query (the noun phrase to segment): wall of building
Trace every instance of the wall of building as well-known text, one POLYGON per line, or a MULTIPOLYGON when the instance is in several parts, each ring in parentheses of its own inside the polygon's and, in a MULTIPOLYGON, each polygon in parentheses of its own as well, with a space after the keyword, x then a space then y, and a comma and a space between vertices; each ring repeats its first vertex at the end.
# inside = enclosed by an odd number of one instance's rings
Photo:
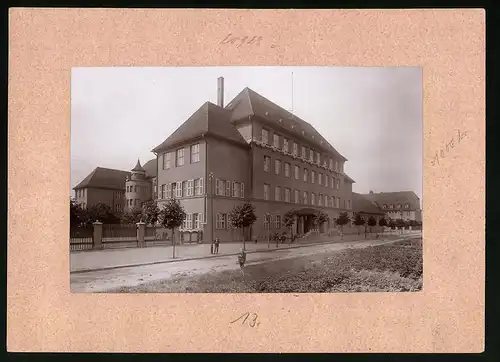
POLYGON ((164 153, 160 153, 157 158, 158 164, 157 187, 158 185, 158 200, 161 196, 161 185, 165 185, 169 183, 183 181, 205 177, 206 147, 206 141, 196 141, 167 151, 171 153, 171 165, 169 169, 163 169, 163 163, 164 153), (199 144, 199 162, 191 163, 190 156, 190 146, 194 144, 199 144), (175 151, 180 148, 184 149, 184 165, 179 167, 175 166, 175 151))
POLYGON ((109 205, 114 211, 114 206, 117 201, 115 199, 115 190, 102 189, 96 188, 87 188, 86 191, 87 197, 86 202, 87 200, 87 209, 94 205, 99 203, 103 203, 109 205))

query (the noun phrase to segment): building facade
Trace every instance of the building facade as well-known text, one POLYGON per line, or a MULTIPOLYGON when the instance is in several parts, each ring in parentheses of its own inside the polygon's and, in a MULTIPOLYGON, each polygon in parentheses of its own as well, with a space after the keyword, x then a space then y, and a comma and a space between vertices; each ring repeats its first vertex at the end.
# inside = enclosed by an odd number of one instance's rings
POLYGON ((89 208, 100 203, 110 206, 114 213, 119 214, 141 206, 143 202, 153 199, 156 195, 155 187, 156 183, 157 159, 149 160, 142 168, 139 161, 131 171, 125 171, 100 167, 95 169, 83 180, 78 185, 73 188, 75 192, 75 202, 84 208, 89 208))
POLYGON ((375 193, 371 190, 370 193, 362 195, 365 197, 376 203, 381 210, 391 219, 396 219, 411 220, 421 222, 422 220, 422 211, 419 197, 413 191, 389 192, 385 192, 375 193))
POLYGON ((203 240, 210 240, 216 236, 223 240, 266 238, 269 233, 288 231, 283 225, 283 215, 291 209, 298 215, 293 226, 293 232, 302 236, 312 230, 313 215, 319 211, 329 214, 330 222, 322 226, 321 233, 333 228, 333 221, 341 212, 346 211, 352 215, 352 185, 354 181, 345 174, 344 166, 347 159, 343 156, 309 124, 248 88, 242 91, 224 107, 223 100, 223 80, 219 78, 218 105, 207 102, 187 120, 167 139, 152 151, 157 155, 158 169, 157 178, 159 207, 170 198, 178 198, 188 216, 181 230, 198 230, 203 232, 203 240), (256 209, 257 221, 245 236, 231 228, 228 216, 235 206, 249 201, 256 209))

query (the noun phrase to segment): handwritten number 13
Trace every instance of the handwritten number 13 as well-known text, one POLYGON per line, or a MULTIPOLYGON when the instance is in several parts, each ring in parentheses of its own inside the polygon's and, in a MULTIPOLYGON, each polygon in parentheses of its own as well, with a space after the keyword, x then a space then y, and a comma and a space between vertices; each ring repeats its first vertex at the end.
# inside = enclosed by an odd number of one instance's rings
POLYGON ((231 324, 243 319, 241 324, 245 324, 245 321, 246 323, 248 319, 248 325, 253 328, 254 327, 259 325, 261 323, 257 320, 258 318, 257 314, 253 313, 246 312, 238 318, 230 322, 231 324))

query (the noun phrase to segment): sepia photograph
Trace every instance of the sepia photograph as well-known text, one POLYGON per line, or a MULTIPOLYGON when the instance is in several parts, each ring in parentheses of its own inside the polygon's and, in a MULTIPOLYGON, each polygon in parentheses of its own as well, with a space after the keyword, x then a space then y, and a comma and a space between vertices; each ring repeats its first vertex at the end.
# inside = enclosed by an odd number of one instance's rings
POLYGON ((329 293, 352 292, 418 292, 423 290, 422 229, 423 156, 422 71, 421 67, 76 67, 71 72, 71 173, 69 243, 71 292, 81 293, 329 293))

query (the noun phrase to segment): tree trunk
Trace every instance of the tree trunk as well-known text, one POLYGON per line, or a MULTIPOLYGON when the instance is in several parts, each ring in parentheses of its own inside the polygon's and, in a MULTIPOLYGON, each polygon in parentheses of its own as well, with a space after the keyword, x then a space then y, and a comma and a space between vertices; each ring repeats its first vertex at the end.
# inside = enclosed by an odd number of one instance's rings
POLYGON ((175 258, 175 229, 171 229, 172 231, 172 236, 173 252, 173 258, 175 258))
POLYGON ((246 242, 245 231, 245 227, 242 228, 243 236, 243 251, 245 251, 246 245, 245 240, 246 242))
POLYGON ((344 237, 343 232, 343 224, 341 227, 341 240, 343 240, 343 235, 344 237))

